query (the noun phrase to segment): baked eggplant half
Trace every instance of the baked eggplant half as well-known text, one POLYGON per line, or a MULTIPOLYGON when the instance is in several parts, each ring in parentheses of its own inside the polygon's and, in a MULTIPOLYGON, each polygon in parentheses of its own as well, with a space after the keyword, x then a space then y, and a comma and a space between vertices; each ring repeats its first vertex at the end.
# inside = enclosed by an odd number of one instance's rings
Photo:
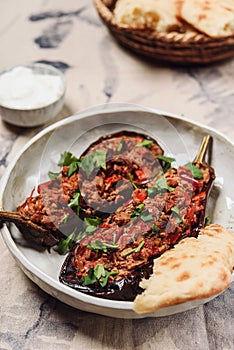
POLYGON ((74 228, 80 226, 80 221, 73 211, 68 205, 69 196, 64 192, 66 191, 62 185, 61 180, 57 179, 53 181, 49 181, 38 186, 38 194, 34 196, 34 190, 32 191, 30 196, 26 199, 24 203, 19 206, 15 212, 0 211, 0 222, 5 223, 14 223, 18 228, 26 240, 40 246, 51 247, 57 244, 62 237, 66 237, 74 228))
POLYGON ((153 260, 172 247, 185 237, 197 236, 200 228, 205 225, 205 212, 208 194, 215 177, 214 171, 204 160, 206 150, 210 139, 204 139, 199 155, 194 162, 181 166, 177 169, 168 167, 172 160, 165 157, 160 157, 164 162, 163 171, 158 172, 155 176, 142 187, 135 186, 130 199, 121 205, 117 210, 102 221, 90 235, 86 235, 77 243, 73 247, 62 266, 59 278, 61 282, 81 292, 104 298, 119 300, 132 300, 142 291, 138 284, 143 277, 147 278, 152 272, 153 260))
POLYGON ((156 141, 146 136, 131 132, 122 132, 100 138, 83 153, 79 159, 69 152, 63 152, 58 163, 59 169, 57 173, 49 172, 50 181, 39 185, 36 195, 34 189, 24 203, 19 206, 15 212, 0 211, 0 219, 1 223, 13 222, 20 230, 26 239, 41 246, 50 247, 56 245, 71 235, 75 238, 74 232, 80 232, 86 224, 87 217, 94 216, 101 219, 108 216, 127 200, 131 198, 133 187, 147 182, 160 171, 161 163, 157 156, 163 154, 163 150, 156 141))

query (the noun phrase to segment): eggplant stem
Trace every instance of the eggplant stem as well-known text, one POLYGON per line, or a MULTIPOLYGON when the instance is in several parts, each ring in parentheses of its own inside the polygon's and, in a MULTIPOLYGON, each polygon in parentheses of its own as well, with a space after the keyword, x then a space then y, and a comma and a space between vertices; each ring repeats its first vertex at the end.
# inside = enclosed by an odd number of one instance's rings
POLYGON ((207 152, 208 149, 211 144, 212 140, 212 137, 209 135, 205 135, 203 139, 199 150, 198 153, 193 162, 194 163, 204 164, 205 163, 205 159, 207 152))

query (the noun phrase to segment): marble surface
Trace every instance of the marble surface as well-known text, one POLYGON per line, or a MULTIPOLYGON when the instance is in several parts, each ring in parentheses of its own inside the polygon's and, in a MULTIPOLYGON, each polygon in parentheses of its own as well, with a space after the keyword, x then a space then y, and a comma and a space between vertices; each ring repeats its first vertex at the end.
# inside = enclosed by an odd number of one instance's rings
MULTIPOLYGON (((1 50, 0 71, 17 64, 36 62, 46 62, 54 65, 64 72, 67 84, 67 88, 64 108, 56 119, 60 119, 95 105, 113 102, 121 102, 138 104, 172 112, 213 127, 234 141, 234 120, 233 115, 234 99, 234 59, 214 65, 203 67, 176 67, 150 62, 136 56, 122 48, 115 42, 99 19, 91 1, 71 0, 20 0, 1 0, 0 5, 0 44, 1 50)), ((84 312, 72 308, 47 295, 28 279, 18 267, 0 237, 0 274, 1 278, 0 297, 0 350, 39 349, 96 349, 121 349, 204 350, 234 350, 233 320, 234 316, 234 284, 218 297, 205 305, 184 313, 157 319, 128 320, 114 319, 84 312)), ((0 119, 0 176, 2 176, 7 166, 19 149, 42 128, 22 129, 5 124, 0 119)))

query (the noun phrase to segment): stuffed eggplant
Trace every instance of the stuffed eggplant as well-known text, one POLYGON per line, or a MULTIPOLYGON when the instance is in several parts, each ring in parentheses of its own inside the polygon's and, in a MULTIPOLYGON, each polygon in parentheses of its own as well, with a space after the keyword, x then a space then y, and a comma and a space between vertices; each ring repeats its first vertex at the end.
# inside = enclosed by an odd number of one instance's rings
POLYGON ((49 173, 51 180, 38 186, 36 196, 33 190, 25 202, 18 207, 16 212, 0 211, 0 222, 14 222, 18 227, 27 240, 46 247, 54 246, 62 239, 67 237, 73 231, 79 232, 82 228, 84 219, 91 215, 101 217, 107 216, 114 211, 125 201, 131 198, 132 185, 149 181, 159 170, 161 166, 157 156, 163 154, 163 150, 156 141, 146 136, 137 134, 133 132, 121 132, 116 134, 103 137, 89 147, 79 159, 67 151, 62 154, 58 164, 60 168, 58 173, 49 173))
POLYGON ((204 162, 205 149, 202 143, 201 151, 195 161, 177 169, 167 167, 172 160, 165 157, 160 157, 165 163, 162 171, 158 172, 144 187, 138 186, 134 187, 131 198, 118 208, 115 213, 102 220, 91 235, 87 235, 76 244, 68 255, 61 269, 60 278, 61 282, 79 291, 104 298, 120 300, 133 300, 141 291, 139 283, 143 277, 147 278, 152 272, 152 264, 154 259, 186 237, 197 236, 200 228, 204 226, 205 211, 208 194, 215 176, 212 168, 204 162))

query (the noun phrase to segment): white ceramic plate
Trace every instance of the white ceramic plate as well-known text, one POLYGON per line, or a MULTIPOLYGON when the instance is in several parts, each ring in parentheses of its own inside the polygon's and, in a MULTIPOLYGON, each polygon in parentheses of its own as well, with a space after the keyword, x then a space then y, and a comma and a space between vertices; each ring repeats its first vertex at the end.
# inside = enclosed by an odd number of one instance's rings
MULTIPOLYGON (((63 120, 47 128, 30 140, 15 158, 8 167, 1 181, 0 188, 0 206, 7 210, 13 210, 24 201, 35 185, 47 179, 47 170, 55 170, 56 164, 62 151, 69 150, 79 156, 88 145, 102 135, 120 130, 138 131, 142 133, 147 133, 156 139, 164 149, 166 155, 174 155, 177 160, 177 165, 193 160, 197 152, 203 136, 210 134, 213 138, 213 152, 211 165, 216 169, 216 180, 211 192, 207 213, 210 217, 212 222, 220 224, 232 230, 234 223, 234 185, 232 171, 234 167, 234 144, 224 136, 214 130, 197 123, 192 122, 184 118, 161 111, 130 105, 115 104, 99 106, 63 120)), ((78 309, 118 318, 129 318, 154 317, 169 315, 191 309, 208 301, 203 299, 161 309, 151 314, 139 315, 133 312, 133 302, 113 301, 89 296, 74 290, 60 283, 58 279, 60 268, 65 258, 57 254, 52 248, 51 252, 32 249, 22 238, 20 233, 14 225, 5 225, 2 230, 2 234, 7 246, 21 268, 28 277, 49 294, 66 303, 78 309)))

